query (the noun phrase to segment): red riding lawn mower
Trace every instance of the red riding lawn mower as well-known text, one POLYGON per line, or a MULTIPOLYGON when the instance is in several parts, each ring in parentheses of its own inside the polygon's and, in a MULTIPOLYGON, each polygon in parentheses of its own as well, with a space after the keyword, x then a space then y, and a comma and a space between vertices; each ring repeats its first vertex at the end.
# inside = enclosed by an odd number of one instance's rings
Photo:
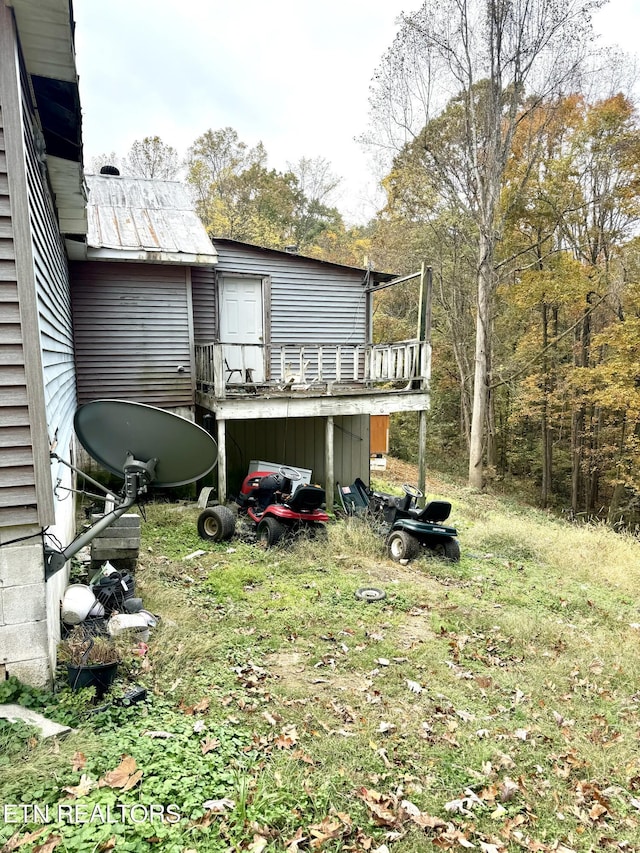
MULTIPOLYGON (((312 537, 326 532, 325 524, 330 520, 323 508, 326 498, 325 490, 316 485, 301 484, 294 489, 294 484, 302 479, 301 472, 289 466, 281 466, 277 472, 259 471, 250 472, 244 479, 240 493, 236 500, 238 507, 238 517, 247 521, 255 534, 259 545, 264 548, 272 547, 284 539, 303 532, 312 537)), ((205 540, 218 542, 228 540, 234 535, 236 526, 236 514, 226 506, 218 505, 205 509, 198 518, 197 525, 199 536, 205 540)))

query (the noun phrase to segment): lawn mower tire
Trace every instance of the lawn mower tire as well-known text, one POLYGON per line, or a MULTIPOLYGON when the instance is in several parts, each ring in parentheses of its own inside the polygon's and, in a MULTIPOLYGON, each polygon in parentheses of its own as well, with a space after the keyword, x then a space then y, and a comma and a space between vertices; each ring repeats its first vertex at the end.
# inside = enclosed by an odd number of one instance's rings
POLYGON ((378 588, 368 587, 360 588, 355 592, 355 597, 359 600, 370 602, 380 601, 386 599, 386 593, 382 590, 378 588))
POLYGON ((204 540, 218 542, 228 540, 233 536, 235 529, 235 515, 229 508, 221 505, 217 505, 206 509, 199 516, 197 522, 197 528, 199 536, 204 540))
POLYGON ((394 530, 389 535, 387 539, 387 548, 389 557, 395 562, 399 562, 403 560, 411 560, 418 556, 420 552, 420 543, 414 536, 403 530, 394 530))
POLYGON ((429 548, 434 555, 440 558, 453 562, 458 562, 460 559, 460 549, 459 542, 455 539, 445 539, 440 541, 430 544, 429 548))
POLYGON ((257 527, 257 540, 258 544, 261 548, 265 549, 276 546, 287 532, 287 527, 273 517, 269 517, 260 521, 257 527))

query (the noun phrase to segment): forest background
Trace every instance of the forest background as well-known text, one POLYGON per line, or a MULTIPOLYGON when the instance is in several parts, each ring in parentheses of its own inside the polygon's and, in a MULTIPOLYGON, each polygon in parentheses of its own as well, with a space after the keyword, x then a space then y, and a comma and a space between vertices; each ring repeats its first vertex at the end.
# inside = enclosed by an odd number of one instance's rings
MULTIPOLYGON (((205 130, 183 155, 156 135, 138 140, 124 158, 113 152, 92 159, 92 171, 107 163, 118 165, 124 175, 154 178, 186 178, 209 234, 350 265, 389 271, 401 276, 416 272, 423 261, 432 268, 434 285, 432 406, 427 438, 430 467, 467 474, 471 484, 514 484, 530 501, 580 517, 603 517, 616 526, 640 524, 640 126, 634 97, 635 67, 629 56, 593 48, 590 16, 603 3, 502 0, 428 0, 414 13, 403 17, 397 36, 380 63, 371 88, 371 127, 362 142, 387 153, 389 163, 381 182, 387 202, 369 223, 347 224, 333 201, 341 180, 324 157, 302 158, 282 172, 269 168, 266 148, 246 145, 232 127, 205 130)), ((417 336, 418 284, 408 281, 376 295, 373 332, 377 341, 407 340, 417 336)), ((392 425, 392 453, 407 460, 416 457, 417 427, 413 414, 397 414, 392 425)))

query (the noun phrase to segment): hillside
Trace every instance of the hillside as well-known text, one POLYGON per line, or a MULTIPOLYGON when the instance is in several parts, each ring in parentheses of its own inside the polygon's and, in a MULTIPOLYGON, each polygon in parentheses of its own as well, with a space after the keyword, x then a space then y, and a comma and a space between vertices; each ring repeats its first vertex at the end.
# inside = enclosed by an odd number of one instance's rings
MULTIPOLYGON (((90 806, 107 801, 175 804, 181 819, 175 824, 54 825, 21 850, 38 849, 50 832, 59 849, 215 851, 232 850, 417 851, 437 849, 568 851, 640 849, 640 671, 639 542, 601 527, 579 527, 509 501, 430 478, 430 493, 451 499, 463 553, 459 565, 424 558, 402 567, 386 559, 382 539, 362 523, 339 521, 331 526, 327 543, 312 542, 266 551, 239 541, 216 546, 197 539, 197 508, 177 505, 150 505, 137 580, 146 605, 162 617, 146 656, 132 674, 149 688, 150 702, 88 716, 62 745, 23 751, 3 772, 0 793, 4 803, 69 800, 90 806), (123 755, 133 757, 141 774, 129 790, 90 786, 121 763, 123 755), (382 602, 364 603, 353 595, 362 586, 375 586, 387 592, 382 602)), ((412 468, 391 462, 386 480, 416 482, 412 468)), ((0 826, 0 841, 15 832, 15 844, 38 826, 0 826)))

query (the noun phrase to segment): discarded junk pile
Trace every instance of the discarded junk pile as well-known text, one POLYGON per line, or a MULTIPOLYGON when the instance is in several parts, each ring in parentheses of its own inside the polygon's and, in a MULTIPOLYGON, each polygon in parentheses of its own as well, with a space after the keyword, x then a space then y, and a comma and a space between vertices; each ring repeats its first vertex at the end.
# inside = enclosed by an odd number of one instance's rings
POLYGON ((115 637, 125 632, 131 632, 135 641, 148 642, 150 629, 156 626, 157 618, 143 607, 143 600, 135 595, 135 580, 129 573, 116 570, 108 561, 93 577, 88 584, 73 583, 67 587, 62 600, 61 617, 65 629, 70 630, 79 625, 83 626, 89 634, 115 637))

